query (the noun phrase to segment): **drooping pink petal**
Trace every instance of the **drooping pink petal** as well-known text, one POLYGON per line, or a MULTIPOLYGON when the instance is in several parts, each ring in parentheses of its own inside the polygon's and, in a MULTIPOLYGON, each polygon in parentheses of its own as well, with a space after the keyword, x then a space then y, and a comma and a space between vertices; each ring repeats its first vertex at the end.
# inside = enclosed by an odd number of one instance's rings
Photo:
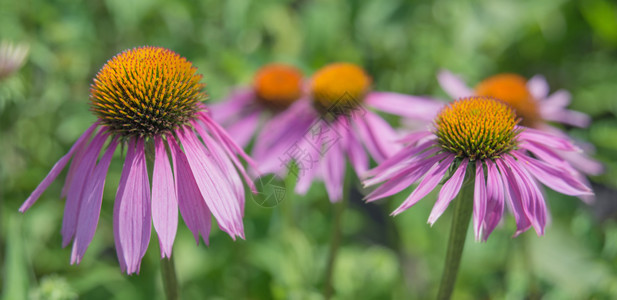
POLYGON ((221 184, 227 181, 226 176, 228 175, 223 174, 216 164, 208 159, 209 154, 204 152, 200 147, 196 136, 190 129, 186 128, 178 131, 180 142, 184 147, 187 160, 200 192, 210 210, 218 222, 220 228, 227 233, 233 238, 236 236, 244 237, 244 232, 242 218, 242 213, 234 189, 227 184, 221 184))
POLYGON ((441 70, 437 77, 439 83, 442 88, 451 98, 456 99, 463 97, 475 95, 474 94, 473 90, 469 88, 463 80, 458 76, 446 70, 441 70))
MULTIPOLYGON (((228 174, 229 184, 235 188, 237 196, 242 206, 242 212, 244 207, 244 187, 238 173, 239 171, 252 192, 256 192, 256 188, 251 177, 247 173, 244 167, 234 153, 224 147, 220 147, 220 143, 215 142, 211 136, 196 122, 191 122, 205 144, 206 148, 202 150, 206 151, 206 149, 214 154, 219 167, 223 172, 224 174, 228 174)), ((197 140, 199 146, 204 145, 197 140)))
POLYGON ((395 143, 399 138, 398 135, 390 125, 378 115, 372 112, 367 110, 363 116, 359 116, 354 118, 353 122, 360 138, 370 154, 378 163, 395 154, 401 148, 399 144, 395 143))
POLYGON ((48 174, 43 180, 25 201, 19 209, 22 213, 29 209, 38 199, 41 195, 55 179, 64 168, 68 162, 77 150, 81 150, 89 139, 95 129, 98 125, 98 123, 95 123, 87 129, 73 145, 67 154, 64 155, 52 168, 48 174))
POLYGON ((406 136, 402 138, 397 141, 398 143, 407 144, 414 144, 419 143, 419 141, 427 137, 432 136, 433 136, 433 133, 429 130, 421 130, 423 131, 418 131, 407 134, 406 136))
POLYGON ((378 110, 392 114, 418 120, 423 120, 428 122, 433 120, 436 115, 445 103, 436 101, 426 98, 389 92, 371 92, 366 97, 364 101, 365 104, 378 110))
POLYGON ((519 134, 519 139, 522 141, 529 141, 539 143, 551 148, 564 151, 580 151, 580 149, 573 144, 568 138, 560 137, 553 134, 538 130, 530 128, 526 128, 521 132, 519 134))
POLYGON ((244 177, 248 185, 255 189, 254 184, 237 158, 233 154, 227 153, 201 128, 195 126, 204 143, 198 141, 197 145, 206 153, 210 154, 222 174, 227 174, 226 178, 226 184, 232 188, 235 192, 237 200, 240 206, 241 211, 243 216, 245 205, 245 195, 244 186, 240 177, 236 169, 237 168, 244 177), (231 162, 230 159, 235 162, 236 168, 231 162))
POLYGON ((543 75, 534 75, 527 83, 527 88, 531 94, 536 100, 540 100, 545 98, 548 95, 549 91, 549 87, 547 82, 543 75))
POLYGON ((246 147, 249 143, 254 135, 258 127, 260 118, 262 112, 261 110, 257 110, 250 113, 238 120, 232 124, 230 124, 225 127, 229 135, 238 145, 242 147, 246 147))
POLYGON ((583 128, 588 127, 591 122, 591 118, 586 114, 576 111, 569 110, 565 109, 557 110, 550 110, 542 109, 544 107, 541 107, 541 113, 543 119, 570 125, 583 128))
POLYGON ((349 157, 350 162, 355 171, 359 178, 363 178, 363 177, 369 166, 369 159, 367 154, 364 148, 354 135, 350 134, 347 138, 348 138, 347 150, 349 157))
POLYGON ((445 183, 440 191, 438 198, 429 216, 428 223, 432 226, 436 221, 443 213, 446 209, 451 201, 459 192, 465 177, 466 172, 469 160, 464 158, 461 163, 449 180, 445 183))
POLYGON ((159 137, 154 137, 155 149, 155 153, 152 184, 152 219, 153 225, 158 236, 161 253, 161 258, 167 257, 171 258, 172 249, 176 234, 178 221, 178 207, 177 192, 175 188, 175 183, 168 155, 163 140, 159 137))
POLYGON ((525 164, 525 169, 529 170, 532 175, 538 180, 550 188, 563 194, 575 196, 585 195, 589 195, 593 194, 590 188, 586 186, 575 177, 566 172, 541 161, 517 152, 513 152, 513 155, 525 164))
MULTIPOLYGON (((439 163, 442 159, 446 158, 449 154, 443 153, 424 160, 420 160, 416 163, 407 165, 397 173, 386 178, 383 179, 388 181, 381 185, 365 197, 365 201, 370 202, 390 196, 395 194, 410 186, 412 184, 424 176, 434 165, 439 163)), ((365 186, 368 186, 367 181, 364 181, 365 186)))
POLYGON ((97 134, 87 148, 71 182, 65 205, 61 232, 62 236, 62 244, 64 248, 69 244, 75 233, 81 203, 83 200, 84 188, 94 170, 95 165, 103 146, 109 135, 103 129, 97 133, 97 134))
POLYGON ((141 260, 146 252, 149 243, 151 232, 151 214, 150 191, 148 173, 145 159, 144 140, 139 138, 135 146, 131 141, 128 150, 116 197, 114 211, 114 230, 116 239, 115 243, 119 258, 121 267, 126 267, 127 274, 139 273, 141 260))
POLYGON ((250 107, 249 111, 253 111, 252 103, 254 103, 255 95, 252 89, 239 89, 232 92, 228 98, 224 101, 213 103, 208 105, 208 109, 211 113, 213 119, 217 122, 223 124, 230 122, 234 122, 240 119, 238 116, 245 116, 248 107, 250 107))
POLYGON ((531 222, 525 209, 528 205, 529 201, 529 192, 525 190, 525 187, 522 183, 522 178, 515 172, 513 172, 509 165, 505 164, 502 159, 497 159, 496 162, 502 177, 502 180, 504 184, 505 191, 507 195, 506 199, 513 214, 517 225, 517 229, 515 236, 525 231, 531 227, 531 222))
POLYGON ((474 229, 476 240, 480 238, 484 220, 487 212, 487 206, 488 198, 487 185, 485 180, 484 171, 481 160, 476 161, 475 179, 474 183, 473 214, 474 229))
POLYGON ((486 211, 482 226, 480 230, 480 233, 482 237, 482 241, 486 241, 488 237, 499 223, 502 217, 504 208, 504 198, 506 197, 506 193, 504 190, 504 183, 502 182, 502 178, 494 162, 490 160, 486 160, 487 170, 487 195, 488 197, 486 205, 486 211))
POLYGON ((541 107, 544 107, 544 109, 562 109, 569 105, 571 101, 571 95, 568 91, 562 90, 558 90, 549 96, 545 98, 541 101, 541 107))
MULTIPOLYGON (((409 156, 408 159, 401 160, 396 164, 384 169, 377 173, 371 178, 365 180, 364 183, 365 186, 371 186, 388 179, 396 176, 402 172, 409 172, 409 170, 414 169, 425 164, 427 162, 423 160, 439 152, 441 150, 433 148, 423 152, 419 154, 412 152, 415 156, 409 156)), ((384 164, 393 160, 394 159, 390 159, 383 163, 384 164)), ((373 169, 369 175, 373 174, 373 169)))
POLYGON ((178 145, 174 138, 170 135, 168 142, 171 152, 175 177, 174 185, 177 192, 180 212, 184 221, 193 234, 197 243, 199 243, 199 236, 201 235, 204 242, 207 245, 209 241, 209 235, 211 228, 211 213, 198 187, 189 165, 187 158, 178 145))
POLYGON ((329 198, 331 202, 337 202, 341 200, 343 196, 343 190, 346 162, 344 150, 346 147, 346 139, 342 138, 328 149, 323 158, 324 181, 329 198))
POLYGON ((99 219, 105 182, 106 177, 110 163, 118 143, 117 139, 113 139, 105 153, 95 168, 92 175, 89 179, 85 186, 83 198, 84 198, 80 207, 76 228, 76 232, 71 255, 71 264, 80 263, 95 233, 99 219))
POLYGON ((80 164, 84 154, 93 130, 98 125, 98 121, 89 128, 90 132, 86 138, 82 140, 78 140, 75 144, 75 151, 66 177, 64 186, 63 186, 61 194, 61 198, 65 198, 67 195, 70 187, 70 183, 73 182, 73 178, 76 171, 80 164))
MULTIPOLYGON (((524 190, 528 192, 528 201, 523 203, 527 215, 538 235, 543 235, 546 222, 546 210, 543 196, 536 183, 525 167, 521 166, 522 162, 516 160, 510 156, 505 156, 504 158, 510 167, 513 173, 517 174, 521 180, 518 185, 524 187, 524 190)), ((519 234, 521 232, 517 232, 515 235, 519 234)))
POLYGON ((414 191, 391 215, 396 215, 416 204, 416 203, 434 189, 436 186, 442 179, 453 161, 454 161, 455 157, 454 155, 450 155, 441 162, 433 167, 425 176, 414 191))

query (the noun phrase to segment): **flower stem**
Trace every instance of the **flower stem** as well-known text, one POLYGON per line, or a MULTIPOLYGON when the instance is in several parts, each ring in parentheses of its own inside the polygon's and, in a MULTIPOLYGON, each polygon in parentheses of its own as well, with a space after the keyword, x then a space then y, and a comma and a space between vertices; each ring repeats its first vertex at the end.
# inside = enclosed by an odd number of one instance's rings
POLYGON ((165 258, 161 259, 161 269, 164 291, 165 289, 166 298, 169 300, 175 300, 179 299, 179 295, 178 282, 175 270, 174 260, 172 255, 169 259, 165 258))
POLYGON ((454 213, 452 221, 444 269, 438 293, 437 299, 441 300, 450 299, 453 291, 465 243, 467 231, 470 221, 473 209, 474 182, 472 180, 463 185, 458 195, 454 200, 454 213))
POLYGON ((339 247, 340 245, 342 234, 342 216, 346 208, 348 199, 348 185, 344 184, 343 196, 341 201, 334 204, 335 207, 333 228, 328 255, 328 259, 326 267, 324 290, 324 299, 329 300, 332 296, 334 291, 333 288, 333 274, 339 247))

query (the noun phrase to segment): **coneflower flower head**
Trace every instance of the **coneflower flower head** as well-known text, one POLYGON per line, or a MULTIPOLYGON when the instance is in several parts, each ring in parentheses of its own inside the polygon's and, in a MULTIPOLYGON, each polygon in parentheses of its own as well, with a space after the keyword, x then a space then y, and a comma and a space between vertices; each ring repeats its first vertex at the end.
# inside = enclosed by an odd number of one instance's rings
POLYGON ((281 110, 287 108, 302 96, 302 74, 297 68, 283 64, 274 63, 266 65, 259 69, 255 75, 253 86, 256 96, 255 100, 259 101, 263 105, 274 110, 281 110))
MULTIPOLYGON (((515 217, 517 225, 516 236, 533 226, 538 234, 543 234, 547 219, 547 211, 543 196, 538 186, 538 181, 563 194, 578 196, 592 194, 590 189, 569 172, 571 168, 568 163, 558 158, 554 151, 580 151, 565 139, 517 125, 518 119, 512 108, 504 103, 489 97, 469 97, 454 101, 442 109, 437 116, 432 129, 413 133, 402 139, 407 146, 377 167, 367 172, 369 179, 365 180, 366 187, 384 182, 367 196, 367 201, 372 201, 398 193, 418 180, 418 188, 393 212, 394 216, 411 207, 433 190, 445 177, 450 169, 451 174, 442 187, 428 222, 433 224, 459 192, 466 177, 474 179, 473 215, 476 238, 486 240, 501 219, 506 203, 515 217)), ((472 199, 457 199, 457 201, 472 201, 472 199)))
POLYGON ((348 63, 334 63, 324 67, 314 74, 310 87, 310 91, 315 108, 323 114, 347 114, 361 105, 370 89, 372 80, 363 69, 356 65, 348 63))
POLYGON ((178 210, 198 242, 200 236, 207 243, 211 225, 211 214, 217 219, 220 228, 232 236, 244 237, 242 220, 244 207, 244 188, 241 177, 254 189, 251 181, 236 155, 242 156, 247 162, 253 163, 248 157, 209 116, 204 105, 200 101, 206 98, 199 74, 189 61, 168 49, 156 47, 141 47, 122 52, 107 62, 98 73, 91 87, 91 107, 98 120, 77 141, 66 155, 59 160, 46 177, 23 204, 19 211, 24 212, 34 203, 68 163, 72 159, 62 195, 66 200, 62 230, 63 246, 73 241, 71 263, 79 263, 94 235, 99 218, 106 175, 115 150, 119 144, 126 146, 126 155, 114 206, 114 235, 117 254, 122 270, 130 274, 139 271, 140 263, 149 243, 152 223, 158 235, 162 257, 170 257, 178 223, 178 210), (153 149, 153 169, 151 190, 145 148, 153 149))
MULTIPOLYGON (((483 96, 492 97, 508 104, 513 108, 517 116, 521 119, 520 124, 523 126, 540 130, 565 138, 569 137, 560 129, 552 126, 548 122, 556 122, 579 127, 587 127, 591 119, 583 113, 566 109, 571 99, 570 93, 564 90, 557 91, 549 95, 549 87, 544 77, 537 75, 528 80, 518 74, 504 73, 495 75, 487 78, 478 83, 474 89, 470 88, 457 76, 447 71, 443 71, 437 76, 443 89, 454 99, 471 96, 483 96)), ((571 174, 578 174, 580 180, 587 181, 577 170, 581 171, 587 174, 596 175, 600 174, 603 170, 602 164, 590 158, 583 152, 569 152, 557 151, 557 154, 567 160, 572 166, 571 174)), ((593 152, 593 146, 578 143, 583 148, 593 152)))

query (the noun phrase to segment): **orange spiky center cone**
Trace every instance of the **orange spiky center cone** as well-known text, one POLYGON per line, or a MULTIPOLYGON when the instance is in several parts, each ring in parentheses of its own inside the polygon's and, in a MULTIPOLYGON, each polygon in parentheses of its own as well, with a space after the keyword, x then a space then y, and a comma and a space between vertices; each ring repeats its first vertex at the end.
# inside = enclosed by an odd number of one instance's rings
POLYGON ((370 89, 372 80, 361 67, 350 63, 333 63, 322 68, 313 75, 310 90, 314 105, 321 113, 345 114, 359 106, 370 89))
POLYGON ((256 73, 253 84, 257 99, 262 105, 275 110, 285 109, 302 96, 302 74, 297 68, 282 64, 270 64, 263 67, 256 73))
POLYGON ((475 89, 476 95, 483 96, 492 97, 503 101, 512 107, 521 119, 521 125, 529 127, 534 127, 541 119, 536 99, 532 96, 527 87, 525 78, 515 74, 499 74, 488 78, 479 83, 475 89))
POLYGON ((102 124, 108 127, 111 132, 124 136, 132 136, 153 137, 172 131, 181 125, 186 124, 192 119, 199 108, 198 103, 207 97, 203 91, 204 84, 199 83, 202 77, 189 61, 172 51, 164 48, 158 47, 145 46, 124 51, 108 61, 97 74, 92 85, 90 98, 92 110, 102 124))
POLYGON ((474 160, 493 159, 517 147, 517 137, 519 132, 516 128, 518 120, 512 108, 506 104, 493 98, 476 96, 459 99, 444 107, 435 119, 436 133, 441 148, 455 154, 459 157, 474 160))

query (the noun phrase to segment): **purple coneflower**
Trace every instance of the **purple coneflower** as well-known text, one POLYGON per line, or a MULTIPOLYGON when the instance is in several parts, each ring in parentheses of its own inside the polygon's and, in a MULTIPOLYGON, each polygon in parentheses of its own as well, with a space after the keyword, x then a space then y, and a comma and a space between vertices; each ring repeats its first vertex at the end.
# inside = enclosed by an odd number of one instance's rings
POLYGON ((223 126, 234 140, 241 146, 247 146, 253 136, 257 135, 256 140, 262 140, 269 130, 262 130, 257 133, 259 128, 271 128, 271 123, 277 116, 289 113, 288 107, 302 96, 302 72, 295 67, 283 64, 274 63, 263 66, 256 72, 252 86, 235 90, 227 99, 210 106, 212 118, 223 126))
POLYGON ((63 247, 73 241, 71 263, 79 263, 94 235, 99 218, 105 180, 111 160, 119 144, 126 149, 126 155, 114 206, 114 235, 117 254, 121 268, 129 274, 139 272, 140 264, 150 240, 152 222, 158 235, 162 257, 170 257, 178 223, 178 209, 198 243, 200 235, 207 245, 211 224, 211 213, 216 219, 220 228, 231 236, 244 238, 243 222, 244 196, 243 177, 247 183, 252 184, 236 155, 252 161, 208 115, 201 101, 205 99, 204 86, 200 81, 202 77, 188 60, 167 49, 156 47, 141 47, 122 52, 107 62, 98 73, 92 85, 90 98, 92 110, 98 119, 77 141, 65 156, 61 158, 21 207, 20 212, 26 212, 72 159, 62 194, 66 199, 62 231, 63 247), (146 159, 153 160, 152 185, 151 191, 146 159))
MULTIPOLYGON (((384 183, 367 196, 367 201, 372 201, 395 194, 419 181, 418 187, 392 214, 397 215, 415 204, 435 188, 442 180, 446 179, 427 222, 432 224, 438 219, 466 183, 473 184, 473 216, 476 239, 486 240, 501 219, 505 205, 509 207, 515 218, 517 227, 516 236, 533 226, 539 235, 543 234, 547 219, 547 210, 543 195, 539 188, 539 182, 563 194, 577 196, 592 194, 591 190, 569 171, 568 164, 557 156, 555 151, 577 152, 578 148, 571 144, 567 139, 537 130, 516 125, 518 120, 512 108, 500 101, 487 97, 468 97, 453 102, 443 108, 436 118, 432 129, 413 133, 402 139, 407 145, 402 150, 380 165, 367 173, 371 178, 364 182, 368 186, 384 183)), ((460 198, 454 201, 472 201, 460 198)))
POLYGON ((295 191, 304 195, 315 178, 324 181, 330 201, 337 202, 342 198, 347 157, 357 174, 362 174, 369 168, 369 156, 380 163, 399 149, 394 141, 398 139, 398 134, 377 113, 365 108, 370 108, 409 117, 426 118, 439 109, 441 105, 421 98, 393 93, 371 91, 372 80, 363 69, 356 65, 348 63, 333 63, 317 71, 311 78, 306 95, 288 108, 288 112, 274 119, 265 127, 263 136, 255 141, 253 156, 260 164, 260 171, 265 172, 274 172, 286 169, 287 163, 293 160, 298 170, 298 183, 295 191))
MULTIPOLYGON (((590 122, 590 117, 583 113, 566 109, 571 100, 571 96, 569 92, 561 90, 549 95, 549 87, 544 77, 539 75, 534 76, 528 81, 524 78, 516 74, 499 74, 488 78, 479 83, 474 89, 469 88, 461 78, 447 71, 443 71, 437 76, 443 89, 454 99, 475 95, 492 97, 503 101, 513 107, 517 115, 521 120, 521 125, 552 133, 561 137, 568 138, 562 130, 548 124, 548 122, 555 122, 578 127, 587 127, 590 122)), ((603 169, 602 164, 590 158, 583 152, 569 152, 557 150, 555 152, 565 159, 575 168, 586 174, 595 175, 602 173, 603 169)), ((582 143, 580 146, 592 152, 594 147, 582 143)), ((582 175, 579 179, 586 181, 582 175)), ((572 174, 577 173, 572 170, 572 174)))

